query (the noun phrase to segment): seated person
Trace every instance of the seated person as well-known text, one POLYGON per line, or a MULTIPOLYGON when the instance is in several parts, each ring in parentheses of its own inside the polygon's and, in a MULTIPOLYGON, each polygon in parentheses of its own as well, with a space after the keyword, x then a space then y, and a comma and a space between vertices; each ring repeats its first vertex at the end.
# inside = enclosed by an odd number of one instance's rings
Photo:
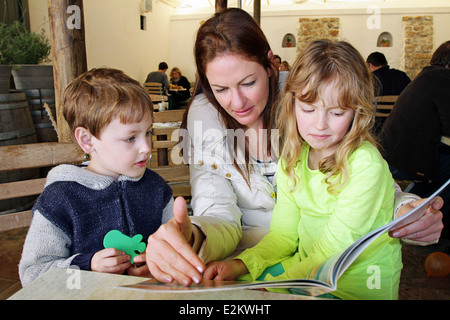
POLYGON ((399 95, 403 90, 411 81, 405 72, 395 69, 391 69, 387 63, 386 57, 382 53, 378 52, 373 52, 368 56, 367 61, 370 70, 374 76, 375 96, 394 95, 399 95))
POLYGON ((88 71, 71 82, 64 93, 63 114, 70 128, 74 140, 91 159, 87 165, 78 165, 66 164, 57 166, 49 172, 45 188, 32 209, 33 217, 25 242, 19 268, 20 279, 23 287, 44 272, 53 267, 67 268, 75 265, 78 269, 119 274, 125 273, 138 276, 151 276, 147 265, 132 265, 130 256, 114 248, 103 248, 103 239, 110 230, 117 230, 130 237, 141 234, 145 240, 162 225, 173 217, 173 205, 172 190, 160 176, 146 167, 151 153, 151 136, 153 107, 150 98, 142 86, 119 70, 103 68, 88 71))
POLYGON ((174 97, 177 104, 178 106, 186 100, 190 98, 190 87, 191 89, 190 83, 186 77, 182 75, 181 70, 177 67, 175 67, 171 70, 170 75, 170 82, 171 88, 176 89, 185 89, 187 90, 177 91, 171 92, 171 93, 174 97))
POLYGON ((165 91, 169 90, 170 86, 168 78, 166 74, 164 73, 168 70, 168 66, 166 62, 161 62, 160 64, 159 62, 158 70, 150 73, 148 75, 145 82, 154 82, 161 83, 165 89, 165 91))

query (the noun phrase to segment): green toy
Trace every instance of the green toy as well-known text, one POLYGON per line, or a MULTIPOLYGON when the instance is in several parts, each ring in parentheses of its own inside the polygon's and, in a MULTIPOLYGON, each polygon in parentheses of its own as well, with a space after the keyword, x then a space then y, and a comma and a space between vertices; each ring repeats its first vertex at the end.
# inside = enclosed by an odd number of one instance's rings
POLYGON ((103 244, 105 248, 115 248, 124 252, 131 257, 131 263, 134 263, 133 259, 141 253, 145 251, 146 247, 146 243, 142 242, 143 237, 140 233, 132 237, 132 238, 124 234, 118 230, 111 230, 104 236, 103 244))

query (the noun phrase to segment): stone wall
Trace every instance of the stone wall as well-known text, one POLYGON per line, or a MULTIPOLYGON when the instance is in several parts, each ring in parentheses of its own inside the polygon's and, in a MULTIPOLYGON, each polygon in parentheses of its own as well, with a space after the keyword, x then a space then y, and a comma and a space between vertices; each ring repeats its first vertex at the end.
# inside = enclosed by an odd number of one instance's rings
POLYGON ((405 16, 402 18, 403 26, 404 45, 405 55, 405 71, 412 80, 425 66, 429 65, 429 62, 433 53, 433 16, 421 16, 413 17, 405 16))
POLYGON ((330 17, 326 18, 299 18, 299 24, 297 44, 297 53, 304 49, 306 45, 310 42, 318 39, 322 39, 339 40, 340 28, 340 23, 338 17, 330 17))

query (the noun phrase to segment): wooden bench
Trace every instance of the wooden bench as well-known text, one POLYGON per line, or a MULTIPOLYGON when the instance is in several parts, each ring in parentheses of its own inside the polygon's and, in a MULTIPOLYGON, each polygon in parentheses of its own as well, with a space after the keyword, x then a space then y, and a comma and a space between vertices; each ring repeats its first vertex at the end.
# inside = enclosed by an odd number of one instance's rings
MULTIPOLYGON (((37 168, 50 167, 65 163, 78 163, 82 162, 84 158, 84 154, 79 147, 71 143, 66 143, 50 142, 48 143, 41 143, 4 146, 0 146, 0 172, 13 171, 31 168, 37 168)), ((36 177, 32 179, 8 182, 2 182, 0 185, 0 200, 5 200, 40 194, 44 188, 46 179, 45 177, 36 177)), ((31 208, 24 210, 0 215, 0 231, 4 231, 29 226, 31 221, 31 208)))
MULTIPOLYGON (((37 143, 6 146, 0 146, 0 173, 33 168, 50 168, 57 165, 67 163, 81 163, 84 159, 84 153, 78 146, 72 143, 49 142, 45 143, 37 143)), ((190 195, 189 172, 189 166, 185 164, 176 165, 170 164, 162 164, 150 168, 165 179, 173 190, 174 196, 183 196, 189 201, 190 195)), ((1 180, 0 187, 0 200, 6 200, 39 195, 42 191, 45 185, 46 180, 45 176, 37 176, 22 180, 5 182, 1 180)), ((11 210, 16 212, 0 214, 0 231, 4 231, 29 226, 32 218, 31 207, 21 210, 11 210)), ((154 142, 153 148, 158 152, 167 154, 179 141, 166 140, 177 127, 171 127, 169 128, 155 128, 156 135, 162 137, 154 142)), ((161 112, 157 116, 155 112, 155 121, 164 122, 171 121, 178 122, 182 117, 185 110, 173 110, 161 112)))
POLYGON ((170 156, 173 149, 179 143, 176 132, 179 128, 183 119, 184 114, 186 110, 170 110, 164 111, 154 112, 153 135, 156 137, 153 141, 153 152, 157 157, 157 161, 150 161, 150 169, 151 169, 161 175, 169 184, 171 186, 175 196, 184 196, 188 202, 191 195, 191 190, 189 180, 189 166, 186 164, 176 164, 171 161, 170 156))
POLYGON ((391 95, 387 96, 379 96, 375 97, 374 105, 375 115, 375 122, 373 131, 375 135, 378 135, 385 121, 390 114, 393 109, 398 97, 397 95, 391 95))

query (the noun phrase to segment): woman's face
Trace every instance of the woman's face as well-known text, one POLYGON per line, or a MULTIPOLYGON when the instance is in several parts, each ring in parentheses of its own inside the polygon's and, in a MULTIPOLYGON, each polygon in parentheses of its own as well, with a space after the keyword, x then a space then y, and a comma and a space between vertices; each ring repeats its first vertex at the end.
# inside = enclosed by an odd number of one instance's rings
POLYGON ((176 80, 177 79, 180 77, 179 73, 175 71, 175 72, 172 73, 172 78, 176 80))
POLYGON ((260 128, 262 121, 261 115, 267 103, 269 95, 269 71, 256 62, 248 60, 239 55, 229 53, 215 58, 206 65, 206 75, 215 97, 219 103, 226 111, 233 118, 246 128, 260 128))

